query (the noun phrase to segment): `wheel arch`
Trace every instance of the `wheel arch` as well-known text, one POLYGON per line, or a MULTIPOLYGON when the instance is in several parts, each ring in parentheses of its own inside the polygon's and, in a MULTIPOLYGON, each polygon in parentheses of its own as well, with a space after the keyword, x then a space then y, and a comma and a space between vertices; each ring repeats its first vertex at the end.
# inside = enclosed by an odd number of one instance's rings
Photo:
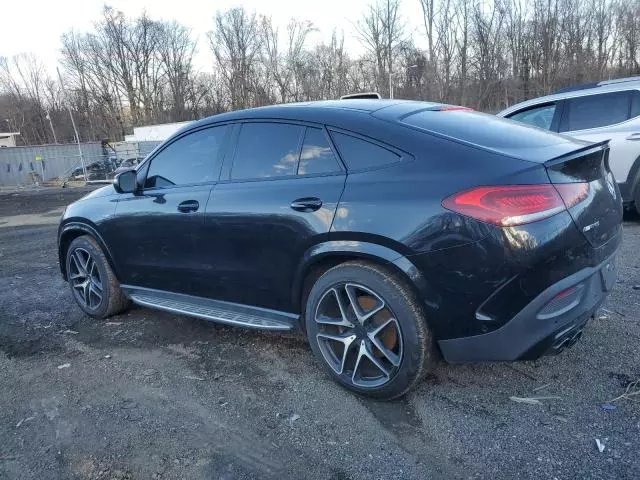
POLYGON ((424 304, 424 299, 427 292, 427 284, 422 274, 409 258, 388 247, 367 242, 355 241, 346 242, 342 241, 329 241, 314 246, 307 251, 296 273, 292 287, 292 305, 301 312, 301 320, 304 316, 304 303, 308 294, 316 280, 329 269, 339 264, 355 260, 365 260, 388 268, 401 276, 415 292, 419 300, 424 304))
POLYGON ((635 160, 630 169, 627 178, 627 183, 628 192, 627 194, 628 198, 624 199, 624 192, 623 195, 623 200, 627 202, 632 203, 636 201, 640 196, 640 154, 635 160))
POLYGON ((105 256, 112 270, 118 279, 118 272, 110 252, 104 240, 94 225, 82 220, 72 220, 61 225, 59 229, 58 238, 58 250, 59 262, 61 273, 65 281, 67 280, 66 263, 66 257, 69 246, 74 239, 87 234, 97 241, 105 256))

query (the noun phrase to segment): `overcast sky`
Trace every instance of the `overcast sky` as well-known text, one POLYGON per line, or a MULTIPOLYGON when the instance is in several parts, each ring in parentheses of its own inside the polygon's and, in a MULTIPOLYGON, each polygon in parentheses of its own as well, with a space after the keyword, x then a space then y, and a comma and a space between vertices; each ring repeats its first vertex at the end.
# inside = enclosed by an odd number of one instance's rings
MULTIPOLYGON (((346 45, 350 54, 355 55, 362 52, 354 31, 353 22, 357 21, 370 3, 375 0, 148 0, 29 0, 2 0, 0 26, 0 56, 10 56, 24 52, 34 53, 43 60, 49 69, 55 68, 59 54, 61 34, 71 29, 85 31, 91 28, 93 22, 99 19, 104 3, 124 12, 128 16, 138 16, 144 9, 153 19, 176 20, 190 27, 199 40, 197 61, 199 69, 207 69, 213 61, 206 42, 206 34, 212 27, 216 10, 225 10, 234 6, 244 6, 247 10, 270 15, 277 25, 284 27, 291 17, 312 21, 319 31, 310 37, 310 44, 330 39, 332 29, 344 31, 346 45)), ((403 0, 402 13, 408 25, 407 31, 412 34, 417 45, 423 45, 422 13, 419 0, 403 0)))

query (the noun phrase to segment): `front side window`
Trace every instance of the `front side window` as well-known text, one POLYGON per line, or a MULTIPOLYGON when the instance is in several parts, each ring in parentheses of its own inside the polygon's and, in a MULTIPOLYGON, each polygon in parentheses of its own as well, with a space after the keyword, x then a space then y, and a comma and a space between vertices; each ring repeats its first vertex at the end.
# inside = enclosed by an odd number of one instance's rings
POLYGON ((254 179, 295 175, 297 170, 301 137, 304 131, 304 127, 290 124, 270 123, 243 123, 238 139, 236 152, 231 173, 231 178, 236 180, 245 179, 254 179))
POLYGON ((629 118, 631 97, 630 92, 615 92, 567 99, 560 132, 583 130, 608 126, 625 121, 629 118))
POLYGON ((522 122, 534 126, 548 130, 550 131, 557 104, 553 103, 526 109, 528 110, 521 111, 509 117, 510 119, 522 122))
POLYGON ((220 126, 201 130, 189 134, 175 141, 158 153, 151 161, 146 177, 145 188, 158 188, 208 182, 217 180, 217 166, 221 157, 223 144, 228 126, 220 126))

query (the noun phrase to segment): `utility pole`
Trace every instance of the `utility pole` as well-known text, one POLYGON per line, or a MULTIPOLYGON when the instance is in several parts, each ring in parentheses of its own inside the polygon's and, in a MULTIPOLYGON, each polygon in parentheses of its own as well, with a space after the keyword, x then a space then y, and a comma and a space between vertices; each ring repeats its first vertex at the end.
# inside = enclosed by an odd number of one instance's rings
POLYGON ((56 144, 58 143, 55 131, 53 125, 52 120, 50 114, 50 112, 47 108, 46 113, 46 118, 48 119, 53 136, 54 142, 56 144))
POLYGON ((85 183, 87 180, 87 176, 86 167, 84 161, 82 150, 78 133, 70 105, 66 93, 60 72, 57 66, 57 72, 60 84, 66 104, 70 117, 74 131, 75 137, 77 143, 79 155, 84 177, 85 183))

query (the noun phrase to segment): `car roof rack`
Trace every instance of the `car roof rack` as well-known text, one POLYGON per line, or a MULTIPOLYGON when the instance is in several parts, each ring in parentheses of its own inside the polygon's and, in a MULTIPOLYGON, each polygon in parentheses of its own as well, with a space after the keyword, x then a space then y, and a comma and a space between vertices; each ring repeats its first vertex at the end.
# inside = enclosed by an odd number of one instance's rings
POLYGON ((599 83, 594 82, 594 83, 583 84, 562 88, 552 93, 555 94, 559 94, 588 89, 595 88, 599 86, 599 83))
POLYGON ((627 77, 602 81, 598 83, 599 87, 601 85, 608 85, 621 83, 630 82, 640 82, 640 76, 633 76, 631 77, 627 77))
POLYGON ((340 97, 341 100, 352 99, 381 99, 381 97, 379 93, 375 92, 363 92, 359 93, 356 93, 344 95, 340 97))
POLYGON ((640 83, 640 76, 635 76, 631 77, 627 77, 615 79, 606 80, 602 81, 572 86, 560 89, 554 92, 554 94, 559 94, 588 89, 595 88, 602 86, 611 85, 630 82, 636 82, 640 83))

